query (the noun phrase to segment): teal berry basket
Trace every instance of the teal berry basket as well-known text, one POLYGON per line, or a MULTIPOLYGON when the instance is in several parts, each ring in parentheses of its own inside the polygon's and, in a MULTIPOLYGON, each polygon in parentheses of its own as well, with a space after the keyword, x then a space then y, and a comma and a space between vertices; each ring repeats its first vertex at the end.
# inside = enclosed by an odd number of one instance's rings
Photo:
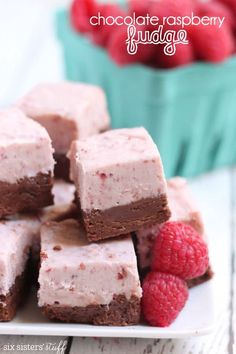
POLYGON ((180 175, 189 177, 220 167, 236 163, 236 56, 222 64, 218 65, 199 63, 186 67, 169 70, 160 70, 141 65, 134 65, 123 67, 119 67, 110 59, 105 50, 94 45, 88 40, 74 31, 70 25, 67 11, 59 11, 56 17, 57 34, 63 46, 66 72, 67 79, 99 85, 106 91, 113 128, 143 126, 150 132, 161 153, 167 177, 180 175))

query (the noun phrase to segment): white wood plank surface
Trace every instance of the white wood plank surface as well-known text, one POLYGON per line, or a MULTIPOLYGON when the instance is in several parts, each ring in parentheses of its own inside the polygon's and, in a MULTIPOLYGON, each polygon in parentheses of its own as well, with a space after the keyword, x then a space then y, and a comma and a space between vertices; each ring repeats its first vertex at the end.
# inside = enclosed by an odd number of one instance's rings
POLYGON ((220 287, 221 291, 215 294, 218 311, 218 324, 215 332, 210 335, 204 337, 184 340, 153 340, 131 339, 107 339, 74 338, 72 343, 71 354, 84 353, 88 354, 103 353, 117 354, 119 353, 128 354, 147 353, 164 354, 221 354, 232 353, 230 332, 231 324, 231 304, 230 300, 231 282, 231 253, 232 249, 231 245, 232 219, 232 175, 231 171, 220 171, 202 177, 192 181, 191 186, 194 194, 203 213, 207 231, 209 238, 210 250, 218 253, 215 258, 216 260, 213 265, 217 277, 221 282, 222 276, 225 280, 224 287, 220 287))

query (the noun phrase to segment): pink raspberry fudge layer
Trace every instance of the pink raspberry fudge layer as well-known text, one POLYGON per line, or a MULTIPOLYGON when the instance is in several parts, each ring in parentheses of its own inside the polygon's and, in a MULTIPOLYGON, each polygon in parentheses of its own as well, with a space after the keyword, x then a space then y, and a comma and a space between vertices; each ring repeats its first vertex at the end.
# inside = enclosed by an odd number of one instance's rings
POLYGON ((0 217, 17 213, 19 212, 37 209, 52 204, 52 194, 51 194, 53 170, 54 166, 53 151, 50 138, 46 130, 36 122, 29 119, 18 109, 12 108, 0 111, 0 192, 1 196, 0 201, 0 217))
POLYGON ((26 270, 29 257, 29 252, 35 238, 39 232, 40 226, 40 222, 36 217, 24 216, 17 219, 6 220, 0 222, 0 241, 1 245, 0 252, 0 321, 8 321, 13 318, 19 304, 23 299, 25 286, 27 285, 26 280, 26 270))
POLYGON ((16 104, 24 111, 26 115, 36 120, 46 128, 52 140, 55 151, 55 158, 58 163, 55 170, 57 177, 65 177, 65 169, 69 170, 69 164, 66 155, 70 147, 72 141, 76 139, 82 139, 108 129, 110 124, 110 120, 107 108, 106 98, 102 89, 98 87, 86 84, 81 84, 69 82, 62 82, 58 83, 43 83, 36 86, 24 97, 16 104))
POLYGON ((170 215, 167 200, 166 182, 160 155, 156 146, 147 131, 142 128, 120 129, 114 130, 79 141, 73 141, 69 154, 71 165, 71 177, 75 184, 77 193, 78 203, 82 216, 89 240, 93 241, 115 236, 140 229, 143 226, 166 221, 170 215))
POLYGON ((82 322, 87 323, 123 325, 133 323, 137 323, 139 319, 141 290, 137 268, 136 258, 132 241, 130 236, 99 243, 88 243, 84 230, 76 220, 69 219, 61 222, 49 222, 44 224, 41 229, 41 265, 39 277, 40 288, 38 294, 39 304, 45 315, 51 319, 57 319, 68 322, 82 322))

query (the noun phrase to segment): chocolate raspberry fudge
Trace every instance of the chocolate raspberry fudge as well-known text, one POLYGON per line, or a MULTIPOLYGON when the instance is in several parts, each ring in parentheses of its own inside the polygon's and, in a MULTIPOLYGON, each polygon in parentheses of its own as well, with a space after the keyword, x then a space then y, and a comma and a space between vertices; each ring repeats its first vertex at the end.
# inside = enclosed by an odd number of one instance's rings
POLYGON ((55 152, 54 156, 57 163, 55 167, 55 176, 67 179, 69 178, 69 161, 66 156, 72 141, 76 139, 82 139, 94 134, 107 130, 110 124, 105 95, 101 88, 86 84, 81 84, 69 82, 62 82, 58 83, 43 83, 36 86, 24 97, 18 102, 18 106, 30 117, 36 120, 46 128, 51 138, 55 152))
MULTIPOLYGON (((202 216, 192 196, 186 181, 184 178, 179 177, 175 177, 167 181, 167 191, 169 204, 171 212, 171 221, 179 221, 190 225, 203 237, 205 237, 202 216)), ((151 261, 151 254, 154 242, 161 228, 162 224, 156 224, 150 227, 142 229, 136 232, 136 236, 137 242, 136 246, 138 258, 139 269, 141 274, 145 274, 149 270, 151 261)), ((203 276, 189 281, 189 286, 197 285, 211 278, 213 276, 210 267, 203 276)))
POLYGON ((89 323, 100 325, 123 325, 138 324, 140 315, 140 308, 141 290, 137 268, 136 258, 132 241, 130 236, 124 236, 115 240, 103 241, 99 243, 88 243, 84 230, 76 220, 70 219, 60 222, 47 222, 41 228, 41 265, 39 277, 39 283, 38 302, 43 312, 49 319, 67 322, 89 323))
POLYGON ((0 321, 9 321, 14 318, 18 307, 24 300, 25 292, 30 286, 27 275, 28 275, 28 263, 30 251, 34 237, 39 233, 40 223, 36 217, 30 216, 24 216, 14 220, 13 219, 0 222, 0 241, 1 245, 0 252, 0 321))
POLYGON ((71 162, 71 177, 75 184, 77 192, 77 202, 87 233, 88 241, 96 241, 138 230, 142 227, 156 223, 161 223, 169 219, 170 215, 167 199, 166 183, 161 158, 158 150, 145 128, 136 128, 112 130, 85 140, 73 142, 69 155, 71 162))
POLYGON ((0 111, 0 218, 20 212, 30 211, 44 207, 53 203, 53 198, 51 193, 53 172, 54 165, 53 154, 50 137, 45 129, 37 123, 26 117, 19 109, 13 108, 0 111))

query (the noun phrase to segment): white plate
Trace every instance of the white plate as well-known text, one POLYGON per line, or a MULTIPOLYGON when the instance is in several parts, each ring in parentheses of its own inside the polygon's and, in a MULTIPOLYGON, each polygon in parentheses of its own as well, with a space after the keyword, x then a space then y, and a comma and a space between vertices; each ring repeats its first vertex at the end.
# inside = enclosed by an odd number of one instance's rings
MULTIPOLYGON (((230 266, 230 233, 226 226, 228 223, 228 218, 224 219, 222 216, 222 205, 227 205, 224 200, 225 194, 223 193, 220 199, 222 203, 214 203, 216 191, 221 192, 218 188, 219 182, 216 176, 213 181, 210 176, 196 184, 196 197, 198 197, 203 214, 206 218, 205 222, 209 238, 210 254, 211 263, 216 274, 212 280, 205 283, 190 290, 190 296, 185 307, 177 319, 171 326, 164 328, 151 327, 146 325, 142 325, 123 327, 114 327, 73 324, 53 323, 44 318, 37 307, 37 303, 36 293, 32 294, 31 298, 27 305, 19 311, 17 316, 12 322, 6 323, 0 323, 0 334, 25 335, 80 336, 97 337, 124 337, 147 338, 181 338, 208 334, 214 330, 217 320, 221 315, 224 308, 225 291, 230 288, 230 276, 228 270, 230 266), (216 215, 220 215, 221 223, 216 223, 216 215), (222 243, 222 235, 224 235, 224 240, 222 243)), ((191 186, 195 187, 195 183, 191 186)))
POLYGON ((213 287, 214 279, 208 282, 190 290, 190 297, 184 309, 174 323, 167 328, 159 328, 142 325, 123 327, 96 326, 92 325, 54 323, 47 321, 41 314, 36 304, 36 293, 32 293, 27 305, 21 309, 16 317, 13 321, 6 323, 0 323, 0 334, 29 335, 50 335, 104 337, 125 337, 148 338, 178 338, 192 336, 202 335, 210 333, 214 328, 215 318, 214 314, 213 293, 213 287))

